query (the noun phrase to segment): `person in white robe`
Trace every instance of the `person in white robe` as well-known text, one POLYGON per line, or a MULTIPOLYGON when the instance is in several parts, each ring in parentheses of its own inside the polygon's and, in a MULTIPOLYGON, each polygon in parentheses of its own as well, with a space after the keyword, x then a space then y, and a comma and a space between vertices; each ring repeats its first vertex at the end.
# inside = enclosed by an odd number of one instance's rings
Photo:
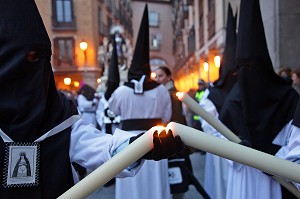
MULTIPOLYGON (((149 34, 148 9, 146 4, 144 11, 132 61, 128 73, 128 82, 125 82, 124 85, 118 87, 112 94, 109 100, 109 107, 115 114, 120 115, 122 119, 121 126, 123 130, 129 131, 137 135, 143 132, 150 127, 160 124, 162 125, 169 121, 171 117, 171 99, 168 90, 162 85, 151 79, 151 70, 149 64, 149 34)), ((151 160, 146 160, 142 168, 138 174, 131 178, 116 179, 116 199, 154 199, 171 199, 170 187, 168 177, 168 160, 155 161, 151 160)))
POLYGON ((80 114, 84 120, 96 127, 98 126, 97 124, 96 115, 96 111, 98 107, 99 100, 94 96, 95 92, 95 90, 90 86, 86 84, 82 86, 78 92, 77 100, 78 108, 80 114))
MULTIPOLYGON (((227 188, 228 166, 228 162, 223 158, 210 153, 206 153, 205 160, 204 184, 204 188, 211 198, 220 199, 224 198, 226 194, 227 188)), ((207 97, 209 93, 209 89, 206 89, 205 93, 202 99, 199 104, 203 108, 217 119, 219 115, 217 110, 214 104, 207 97)), ((204 119, 200 117, 201 125, 204 132, 219 138, 222 139, 227 139, 208 123, 204 119)))
MULTIPOLYGON (((236 71, 236 63, 235 59, 236 45, 236 17, 234 17, 232 9, 230 3, 228 3, 227 21, 226 32, 226 39, 225 46, 219 71, 219 78, 214 82, 212 86, 205 90, 204 94, 199 104, 203 108, 212 115, 218 120, 219 115, 219 111, 221 110, 225 100, 228 94, 237 80, 236 71)), ((218 199, 223 199, 226 195, 227 187, 228 167, 228 163, 225 159, 210 153, 206 153, 205 160, 204 187, 207 192, 211 198, 218 199)), ((202 128, 204 132, 219 138, 224 139, 226 138, 208 123, 200 117, 202 128)))

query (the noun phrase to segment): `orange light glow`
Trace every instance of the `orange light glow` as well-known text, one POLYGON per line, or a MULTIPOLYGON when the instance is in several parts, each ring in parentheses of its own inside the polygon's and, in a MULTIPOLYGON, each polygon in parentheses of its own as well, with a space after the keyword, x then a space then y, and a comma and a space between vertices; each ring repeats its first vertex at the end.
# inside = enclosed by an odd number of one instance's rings
POLYGON ((163 130, 164 130, 167 128, 161 125, 158 125, 156 126, 155 127, 158 132, 159 135, 163 130))
POLYGON ((70 85, 71 83, 71 78, 67 77, 65 78, 64 79, 64 84, 66 85, 70 85))
POLYGON ((80 83, 78 81, 74 81, 73 85, 77 88, 78 86, 79 88, 80 83))
POLYGON ((87 42, 83 41, 81 43, 80 41, 79 47, 80 45, 80 49, 84 51, 87 50, 88 46, 87 42))
POLYGON ((165 127, 163 126, 157 126, 157 127, 160 131, 165 130, 165 127))
POLYGON ((203 63, 204 71, 207 72, 209 71, 209 64, 206 62, 203 63))
POLYGON ((179 99, 182 99, 184 93, 182 92, 177 92, 176 95, 179 99))
POLYGON ((153 80, 156 76, 156 73, 154 72, 151 73, 151 77, 153 80))
POLYGON ((220 66, 221 59, 220 56, 215 56, 214 58, 214 62, 216 67, 219 68, 220 66))

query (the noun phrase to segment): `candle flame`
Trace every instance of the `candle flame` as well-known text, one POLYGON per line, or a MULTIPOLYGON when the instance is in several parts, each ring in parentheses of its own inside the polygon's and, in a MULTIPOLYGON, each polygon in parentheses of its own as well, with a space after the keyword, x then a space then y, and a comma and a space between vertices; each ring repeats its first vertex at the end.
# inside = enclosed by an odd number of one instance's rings
POLYGON ((183 92, 177 92, 176 95, 179 99, 183 99, 182 98, 184 94, 183 92))
POLYGON ((162 133, 160 132, 166 129, 165 128, 165 127, 161 125, 157 125, 159 126, 156 126, 158 130, 158 134, 162 133))

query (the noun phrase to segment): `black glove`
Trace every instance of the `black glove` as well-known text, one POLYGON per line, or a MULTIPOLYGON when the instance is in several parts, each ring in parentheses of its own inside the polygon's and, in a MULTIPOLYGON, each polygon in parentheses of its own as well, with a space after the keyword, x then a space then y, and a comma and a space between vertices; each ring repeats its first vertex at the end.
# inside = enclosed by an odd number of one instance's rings
MULTIPOLYGON (((149 152, 142 157, 144 159, 153 160, 158 161, 162 159, 166 159, 178 153, 183 151, 185 146, 181 139, 178 135, 174 137, 172 132, 170 129, 167 134, 165 130, 163 130, 159 135, 157 130, 153 134, 153 140, 154 148, 149 152)), ((131 138, 129 143, 133 142, 136 139, 142 135, 143 133, 138 135, 131 138)))

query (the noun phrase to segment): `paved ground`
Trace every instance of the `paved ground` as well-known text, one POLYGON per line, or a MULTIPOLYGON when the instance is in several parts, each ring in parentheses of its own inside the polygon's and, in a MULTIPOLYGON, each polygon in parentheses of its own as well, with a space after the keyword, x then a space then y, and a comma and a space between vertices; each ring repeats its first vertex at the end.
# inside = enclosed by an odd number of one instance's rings
MULTIPOLYGON (((203 186, 203 182, 204 172, 203 174, 204 169, 204 165, 205 155, 200 153, 201 152, 196 152, 190 155, 190 156, 192 163, 194 175, 203 186)), ((100 188, 85 199, 114 199, 115 197, 115 186, 113 185, 109 187, 102 187, 100 188)), ((185 193, 184 198, 185 199, 203 199, 203 197, 197 191, 194 186, 190 185, 189 190, 189 191, 185 193)))

